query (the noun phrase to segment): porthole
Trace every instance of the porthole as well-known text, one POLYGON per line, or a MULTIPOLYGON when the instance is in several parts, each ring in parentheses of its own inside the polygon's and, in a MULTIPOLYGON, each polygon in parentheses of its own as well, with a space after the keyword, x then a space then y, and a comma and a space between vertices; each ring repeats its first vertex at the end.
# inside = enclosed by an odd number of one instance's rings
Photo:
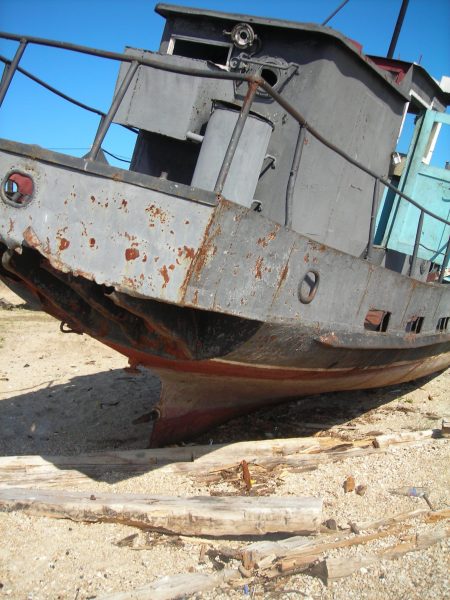
POLYGON ((265 68, 264 67, 261 71, 261 76, 271 87, 275 87, 277 84, 279 79, 279 75, 275 69, 265 68))
POLYGON ((28 205, 32 201, 35 190, 34 182, 31 176, 20 171, 14 170, 8 173, 3 179, 1 186, 1 194, 3 201, 7 204, 16 208, 22 208, 28 205))

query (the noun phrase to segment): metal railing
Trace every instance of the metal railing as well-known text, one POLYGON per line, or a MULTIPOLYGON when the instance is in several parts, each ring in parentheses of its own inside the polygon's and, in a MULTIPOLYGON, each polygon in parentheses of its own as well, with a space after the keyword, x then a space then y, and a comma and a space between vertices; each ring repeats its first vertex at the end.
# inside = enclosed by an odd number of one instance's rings
MULTIPOLYGON (((277 92, 258 74, 247 74, 224 71, 207 71, 192 67, 183 67, 153 59, 131 56, 126 54, 96 49, 80 45, 31 36, 26 36, 0 32, 0 38, 18 42, 19 46, 12 60, 0 58, 6 65, 0 85, 0 107, 3 101, 15 73, 18 70, 62 97, 86 109, 99 114, 101 118, 91 149, 87 157, 90 160, 95 160, 120 105, 139 66, 148 66, 159 70, 205 78, 248 82, 248 91, 245 97, 219 172, 214 190, 217 195, 222 193, 239 140, 258 88, 262 89, 292 117, 299 123, 299 133, 286 191, 285 225, 291 226, 292 217, 292 207, 294 187, 300 164, 305 132, 307 131, 319 142, 374 179, 374 187, 366 257, 369 261, 373 259, 376 212, 378 207, 380 183, 417 208, 420 212, 409 273, 410 277, 415 271, 423 226, 424 214, 450 227, 450 221, 432 212, 402 192, 386 179, 361 163, 321 135, 286 99, 277 92), (118 61, 130 64, 106 114, 81 103, 60 92, 19 67, 20 61, 28 44, 32 44, 68 50, 89 55, 118 61)), ((449 236, 439 274, 438 281, 442 284, 450 256, 450 238, 449 236)), ((436 249, 437 255, 443 254, 442 250, 436 249)))

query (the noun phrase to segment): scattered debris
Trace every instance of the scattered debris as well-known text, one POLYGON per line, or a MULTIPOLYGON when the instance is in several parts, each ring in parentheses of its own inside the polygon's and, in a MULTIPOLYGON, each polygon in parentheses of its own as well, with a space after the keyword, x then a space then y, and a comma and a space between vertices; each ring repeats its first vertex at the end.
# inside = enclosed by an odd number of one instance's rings
POLYGON ((327 558, 316 565, 310 570, 310 574, 319 576, 327 585, 335 580, 346 577, 362 569, 376 564, 383 560, 393 560, 408 553, 426 548, 443 540, 450 537, 450 531, 448 528, 435 531, 430 533, 418 534, 408 541, 387 548, 378 552, 379 553, 361 557, 327 558))
POLYGON ((390 491, 392 494, 405 496, 422 498, 426 501, 431 510, 435 510, 434 509, 429 499, 429 492, 426 488, 420 487, 415 487, 403 486, 405 487, 398 488, 390 491))
POLYGON ((138 534, 136 533, 125 537, 117 542, 113 543, 117 546, 120 547, 129 547, 133 546, 134 542, 138 536, 138 534))
POLYGON ((243 460, 242 460, 240 464, 242 468, 242 476, 246 486, 247 491, 250 491, 252 487, 252 482, 251 478, 247 461, 243 460))

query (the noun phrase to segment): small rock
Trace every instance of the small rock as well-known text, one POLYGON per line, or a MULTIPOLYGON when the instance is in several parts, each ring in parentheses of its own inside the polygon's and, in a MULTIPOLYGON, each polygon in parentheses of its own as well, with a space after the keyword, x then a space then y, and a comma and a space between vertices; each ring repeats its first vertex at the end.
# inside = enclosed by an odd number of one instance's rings
POLYGON ((355 490, 356 494, 361 495, 359 496, 364 496, 367 490, 367 485, 366 485, 361 484, 357 486, 355 490))
POLYGON ((353 522, 349 522, 349 525, 352 532, 357 535, 360 534, 360 530, 358 526, 353 522))
POLYGON ((347 493, 351 492, 355 490, 355 481, 354 477, 350 475, 346 479, 343 484, 344 492, 347 493))
POLYGON ((329 529, 335 531, 337 530, 337 523, 335 519, 329 519, 325 522, 325 526, 329 529))

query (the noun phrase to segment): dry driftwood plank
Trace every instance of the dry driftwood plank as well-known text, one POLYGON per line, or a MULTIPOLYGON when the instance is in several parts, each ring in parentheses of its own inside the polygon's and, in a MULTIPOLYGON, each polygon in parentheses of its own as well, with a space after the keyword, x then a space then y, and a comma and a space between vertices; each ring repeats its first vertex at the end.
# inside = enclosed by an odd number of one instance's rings
POLYGON ((418 441, 426 439, 431 439, 441 437, 441 432, 438 430, 430 429, 426 430, 387 434, 375 437, 372 444, 377 448, 385 448, 393 444, 418 441))
POLYGON ((172 464, 187 463, 189 471, 202 470, 202 463, 208 463, 206 468, 210 468, 210 464, 221 465, 228 461, 242 461, 253 462, 259 459, 297 455, 306 452, 318 451, 336 444, 336 439, 323 437, 320 441, 312 437, 302 438, 266 440, 251 442, 243 442, 225 445, 210 445, 155 449, 120 451, 112 451, 71 456, 16 456, 0 457, 0 480, 4 483, 24 482, 30 477, 38 483, 47 481, 51 483, 59 477, 64 478, 71 482, 83 480, 85 475, 96 475, 107 472, 139 473, 166 466, 169 471, 172 464), (70 473, 79 470, 79 477, 70 473))
POLYGON ((376 554, 371 554, 364 557, 355 557, 333 558, 326 559, 315 566, 312 573, 321 577, 327 584, 338 579, 349 576, 363 567, 371 566, 378 563, 382 560, 392 560, 413 552, 425 549, 450 536, 450 529, 441 529, 432 532, 419 534, 416 536, 411 536, 411 540, 395 545, 382 550, 376 554))
POLYGON ((231 467, 244 460, 248 463, 270 466, 281 464, 292 467, 314 466, 326 462, 366 455, 384 451, 369 447, 363 448, 357 447, 342 451, 323 451, 313 439, 306 443, 300 438, 288 444, 279 444, 277 440, 270 441, 276 443, 269 448, 266 441, 262 447, 253 448, 255 442, 234 444, 229 448, 222 447, 215 449, 209 446, 195 448, 209 449, 209 454, 204 450, 188 451, 184 448, 174 448, 151 450, 115 451, 74 456, 22 456, 0 457, 0 487, 49 487, 57 485, 88 482, 91 476, 95 477, 108 472, 143 473, 156 468, 172 473, 202 474, 231 467), (170 457, 177 462, 168 462, 170 457))
POLYGON ((270 467, 282 464, 289 468, 300 468, 385 452, 393 436, 398 439, 396 443, 408 444, 417 441, 417 435, 425 440, 425 433, 431 441, 433 429, 426 432, 412 432, 378 437, 377 448, 371 446, 371 440, 359 440, 350 448, 333 438, 300 438, 243 442, 227 445, 190 446, 184 447, 143 450, 113 451, 72 456, 22 456, 0 457, 0 487, 18 487, 43 486, 50 487, 58 485, 89 482, 90 476, 97 476, 109 472, 142 473, 157 468, 173 473, 205 474, 215 470, 221 470, 231 467, 245 459, 247 463, 270 467))
MULTIPOLYGON (((358 526, 360 530, 369 530, 376 529, 415 518, 422 516, 433 514, 427 507, 422 509, 418 509, 401 513, 388 517, 383 518, 375 521, 358 522, 358 526)), ((435 512, 439 513, 442 511, 437 511, 435 512)))
MULTIPOLYGON (((379 449, 372 447, 357 447, 342 451, 324 451, 293 455, 287 455, 279 457, 262 457, 247 461, 250 464, 254 464, 270 468, 280 465, 287 467, 285 468, 311 467, 326 463, 335 462, 350 458, 366 456, 373 454, 381 454, 387 452, 383 449, 379 449)), ((206 472, 213 473, 225 469, 230 468, 236 463, 220 464, 204 462, 191 464, 181 463, 170 465, 170 472, 196 472, 201 473, 206 472)))
POLYGON ((16 488, 0 489, 0 511, 22 510, 30 514, 59 518, 67 518, 76 521, 98 521, 119 522, 133 526, 156 529, 160 531, 188 535, 222 536, 227 535, 261 535, 278 532, 307 533, 317 532, 321 524, 322 499, 311 497, 178 497, 150 496, 138 494, 92 494, 88 493, 45 490, 32 490, 16 488))
POLYGON ((205 573, 189 573, 163 577, 151 584, 128 592, 122 592, 109 594, 97 599, 100 600, 174 600, 187 597, 187 595, 209 590, 213 589, 234 579, 241 578, 238 569, 225 569, 219 572, 211 574, 205 573))

